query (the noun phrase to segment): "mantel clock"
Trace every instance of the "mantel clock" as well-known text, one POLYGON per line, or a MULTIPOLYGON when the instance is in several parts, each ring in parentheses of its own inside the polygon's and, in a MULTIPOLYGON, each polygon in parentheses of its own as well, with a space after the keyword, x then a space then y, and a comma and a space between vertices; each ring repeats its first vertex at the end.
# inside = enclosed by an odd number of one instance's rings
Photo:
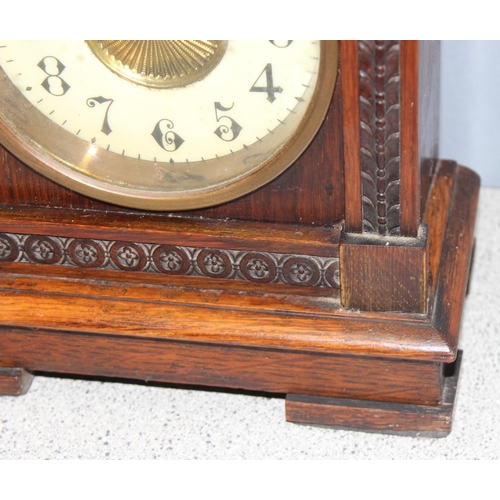
POLYGON ((322 41, 290 40, 242 41, 205 40, 147 41, 0 41, 0 289, 0 392, 22 394, 36 372, 64 373, 260 391, 285 395, 288 421, 406 434, 445 435, 449 432, 461 359, 457 348, 462 308, 468 281, 479 180, 470 170, 437 158, 439 44, 414 41, 322 41))

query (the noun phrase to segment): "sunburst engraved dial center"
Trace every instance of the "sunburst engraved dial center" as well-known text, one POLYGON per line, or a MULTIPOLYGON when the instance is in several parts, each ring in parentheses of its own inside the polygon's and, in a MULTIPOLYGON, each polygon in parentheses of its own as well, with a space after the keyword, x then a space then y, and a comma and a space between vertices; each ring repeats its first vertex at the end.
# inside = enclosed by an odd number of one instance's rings
POLYGON ((102 63, 121 77, 141 85, 154 88, 171 88, 185 86, 202 79, 206 76, 217 66, 224 54, 227 46, 227 41, 216 40, 93 40, 87 42, 93 52, 102 63))

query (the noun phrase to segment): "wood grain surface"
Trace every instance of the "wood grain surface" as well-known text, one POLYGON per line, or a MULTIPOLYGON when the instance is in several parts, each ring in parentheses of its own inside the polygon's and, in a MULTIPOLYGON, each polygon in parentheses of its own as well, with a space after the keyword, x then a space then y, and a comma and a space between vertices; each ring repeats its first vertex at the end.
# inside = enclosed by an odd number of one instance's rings
POLYGON ((444 237, 445 243, 443 249, 437 284, 432 321, 436 328, 450 346, 457 346, 459 338, 463 307, 468 283, 473 247, 474 233, 480 181, 479 176, 470 170, 463 167, 457 167, 458 171, 453 200, 453 204, 444 237))
POLYGON ((0 395, 9 395, 16 396, 25 394, 29 389, 34 376, 24 369, 15 367, 11 368, 7 367, 0 367, 0 395))
POLYGON ((361 177, 360 142, 359 123, 360 119, 359 104, 359 79, 358 44, 356 40, 341 41, 340 49, 342 76, 341 90, 342 94, 343 136, 344 152, 345 203, 345 226, 347 232, 362 232, 362 200, 361 177))
POLYGON ((420 179, 418 123, 419 117, 419 42, 414 40, 401 41, 401 196, 401 235, 413 237, 417 235, 420 218, 420 179))
POLYGON ((373 237, 369 235, 345 234, 341 240, 340 265, 342 306, 347 309, 354 309, 374 311, 391 311, 425 313, 427 308, 428 251, 426 226, 421 226, 418 238, 373 237))
POLYGON ((444 379, 443 398, 439 405, 424 405, 391 403, 385 402, 362 401, 350 399, 328 398, 311 396, 287 395, 286 404, 287 421, 306 424, 325 425, 344 429, 380 432, 390 434, 429 437, 445 437, 451 432, 452 418, 454 409, 462 356, 460 351, 451 374, 444 379))
POLYGON ((180 217, 166 217, 159 214, 107 213, 83 210, 48 210, 38 207, 24 207, 0 206, 0 232, 8 232, 68 237, 89 238, 178 245, 241 250, 262 250, 285 253, 306 253, 319 256, 338 256, 338 244, 340 233, 340 225, 321 227, 205 219, 203 220, 180 217))
POLYGON ((127 378, 152 381, 222 387, 279 393, 308 394, 376 400, 406 402, 417 401, 421 404, 437 404, 441 397, 440 383, 441 375, 441 363, 429 363, 308 353, 265 348, 247 349, 229 345, 171 341, 161 339, 130 337, 125 330, 120 336, 112 336, 37 329, 13 329, 0 327, 2 362, 5 366, 22 366, 31 371, 37 371, 127 378))

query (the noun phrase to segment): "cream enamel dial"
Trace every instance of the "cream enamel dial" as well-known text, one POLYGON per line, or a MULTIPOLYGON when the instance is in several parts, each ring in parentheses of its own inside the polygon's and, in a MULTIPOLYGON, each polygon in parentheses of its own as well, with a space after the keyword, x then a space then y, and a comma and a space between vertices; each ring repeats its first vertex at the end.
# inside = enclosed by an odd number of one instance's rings
POLYGON ((2 69, 0 84, 0 140, 23 160, 48 177, 76 191, 106 201, 136 208, 163 210, 190 209, 219 204, 247 193, 267 183, 290 165, 313 138, 328 108, 335 81, 337 59, 336 44, 329 42, 295 41, 192 41, 181 46, 179 42, 131 42, 116 49, 109 41, 4 41, 0 42, 0 65, 2 69))

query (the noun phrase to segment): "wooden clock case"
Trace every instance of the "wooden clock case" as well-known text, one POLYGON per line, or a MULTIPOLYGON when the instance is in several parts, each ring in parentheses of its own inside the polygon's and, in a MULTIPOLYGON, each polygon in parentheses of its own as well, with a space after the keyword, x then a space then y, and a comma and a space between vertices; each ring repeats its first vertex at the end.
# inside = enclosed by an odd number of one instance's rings
POLYGON ((286 416, 288 421, 394 433, 441 436, 449 433, 461 358, 457 349, 462 309, 468 283, 479 182, 477 175, 453 162, 437 160, 438 133, 439 43, 413 41, 341 41, 338 80, 328 115, 316 138, 299 160, 277 179, 252 194, 214 208, 178 213, 156 213, 122 208, 83 197, 40 176, 4 149, 0 153, 0 393, 20 394, 27 390, 33 373, 44 372, 141 380, 286 394, 286 416))

